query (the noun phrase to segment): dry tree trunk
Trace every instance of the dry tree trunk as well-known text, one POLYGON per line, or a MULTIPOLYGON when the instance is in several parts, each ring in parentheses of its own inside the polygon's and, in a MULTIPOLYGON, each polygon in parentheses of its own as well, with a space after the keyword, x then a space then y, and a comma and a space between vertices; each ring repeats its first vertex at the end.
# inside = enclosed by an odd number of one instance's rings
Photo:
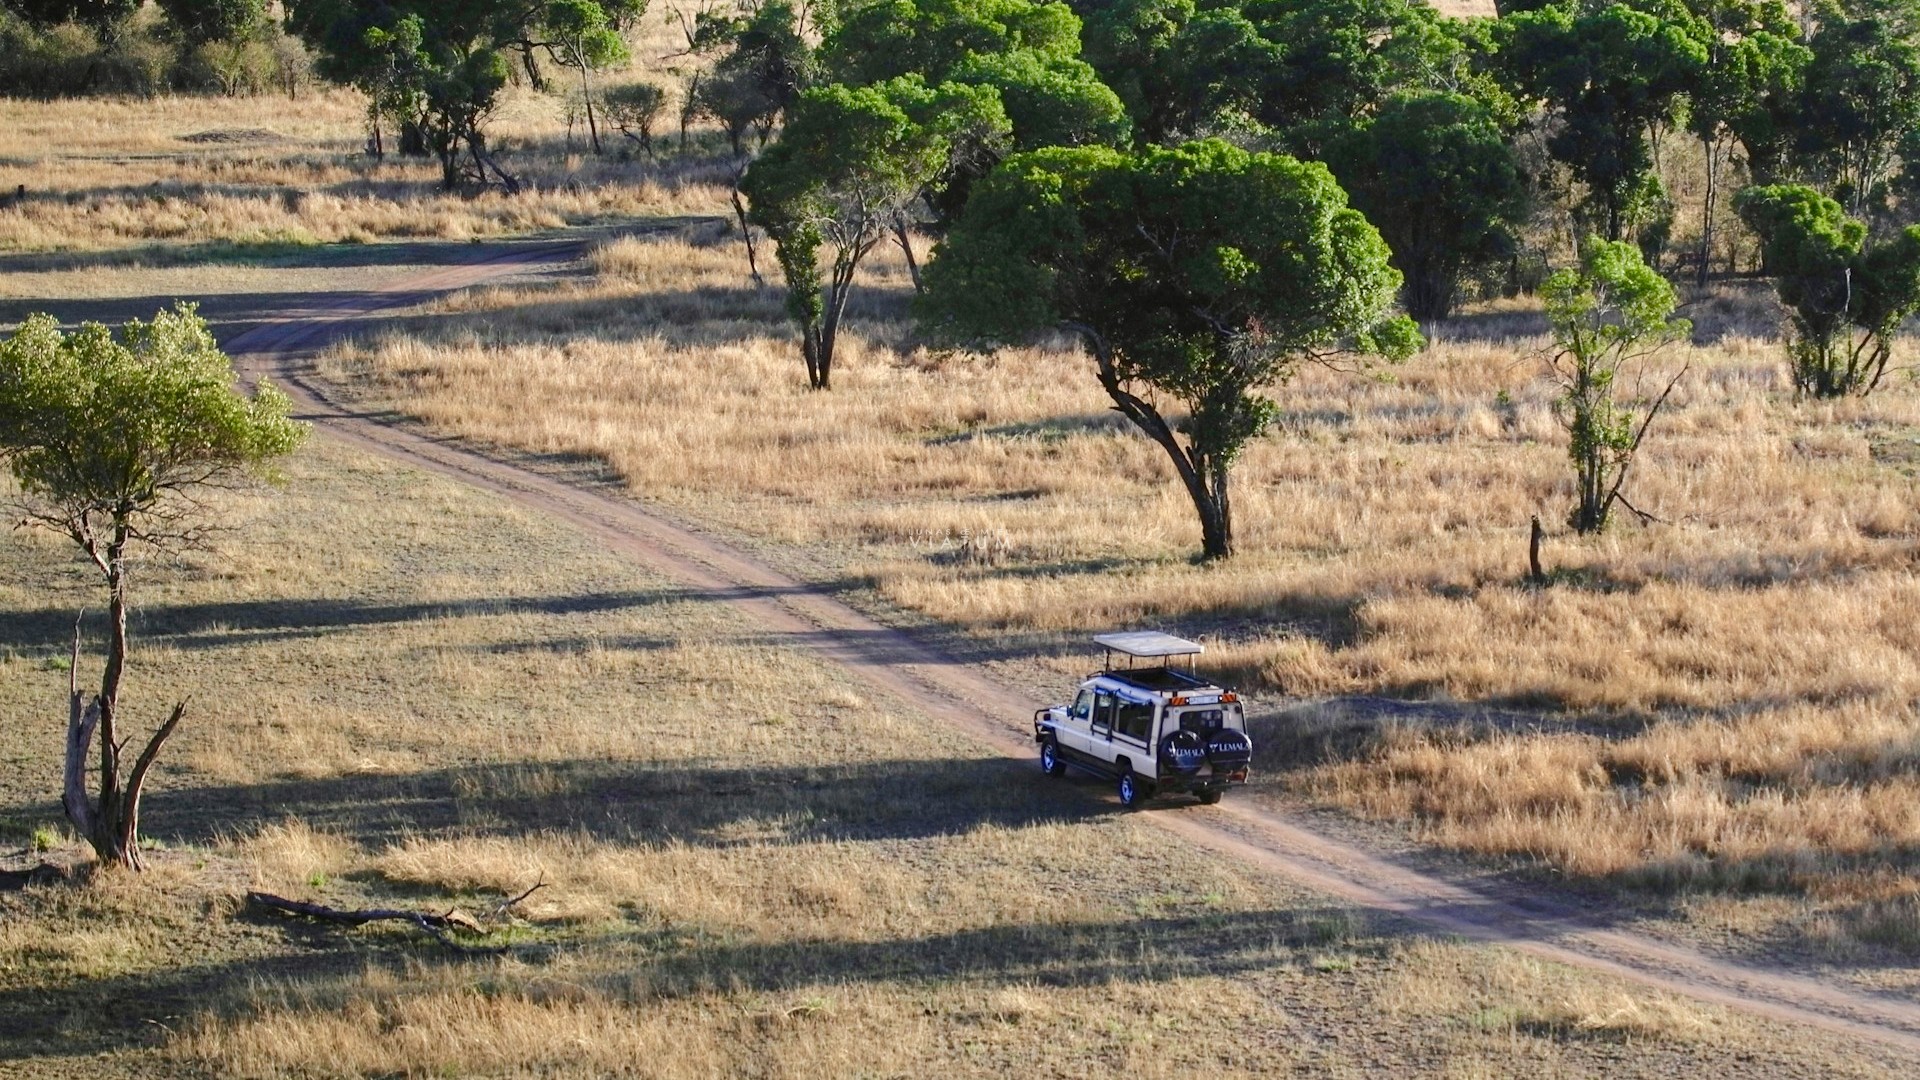
POLYGON ((93 837, 96 832, 94 810, 86 788, 87 758, 100 717, 99 700, 85 701, 78 685, 80 642, 80 624, 77 618, 69 667, 69 723, 67 736, 63 796, 63 808, 69 820, 84 836, 93 837))
MULTIPOLYGON (((69 669, 69 716, 62 798, 63 810, 75 829, 88 840, 100 862, 141 869, 138 845, 139 808, 145 780, 159 753, 183 720, 187 702, 177 703, 167 721, 153 733, 122 784, 119 767, 122 743, 112 738, 112 700, 117 694, 118 673, 124 667, 110 661, 107 691, 88 700, 77 685, 80 650, 79 623, 77 619, 69 669), (86 788, 89 751, 97 740, 100 745, 99 789, 97 797, 90 796, 86 788)), ((124 622, 116 625, 121 634, 116 652, 124 657, 124 622)))
POLYGON ((1545 584, 1547 580, 1541 561, 1541 547, 1545 533, 1538 516, 1534 515, 1531 520, 1529 548, 1530 580, 1536 584, 1545 584))
POLYGON ((896 241, 903 251, 911 282, 917 295, 925 293, 920 269, 912 245, 909 224, 904 214, 897 214, 892 222, 896 241))

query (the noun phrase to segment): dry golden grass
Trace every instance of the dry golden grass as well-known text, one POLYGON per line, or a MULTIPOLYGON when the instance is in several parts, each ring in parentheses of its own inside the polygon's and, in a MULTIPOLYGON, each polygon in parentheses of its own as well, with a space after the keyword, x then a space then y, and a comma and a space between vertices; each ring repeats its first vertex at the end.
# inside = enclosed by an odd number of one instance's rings
MULTIPOLYGON (((1388 726, 1357 760, 1326 766, 1308 779, 1310 788, 1375 816, 1421 819, 1434 840, 1460 848, 1536 859, 1576 876, 1624 878, 1676 889, 1782 890, 1829 900, 1874 900, 1912 896, 1914 870, 1901 853, 1920 840, 1914 772, 1915 734, 1911 719, 1881 701, 1825 709, 1808 705, 1758 710, 1731 720, 1666 719, 1639 735, 1477 733, 1388 726)), ((1344 709, 1336 704, 1320 711, 1337 717, 1344 709)))
MULTIPOLYGON (((1436 329, 1432 348, 1379 380, 1309 370, 1277 393, 1287 420, 1244 457, 1235 498, 1243 553, 1226 567, 1191 564, 1198 531, 1158 449, 1109 414, 1082 358, 1062 348, 1029 348, 978 358, 931 355, 909 340, 902 268, 884 252, 870 275, 831 395, 805 392, 776 291, 750 285, 737 243, 719 238, 619 241, 594 255, 595 276, 552 291, 481 291, 443 304, 441 320, 335 351, 325 371, 440 428, 509 447, 605 460, 637 494, 748 534, 836 552, 828 561, 893 603, 973 632, 985 652, 1042 656, 1063 677, 1083 662, 1070 644, 1092 627, 1156 625, 1205 635, 1211 663, 1252 688, 1298 695, 1382 694, 1551 710, 1566 717, 1522 730, 1444 722, 1390 725, 1284 777, 1285 785, 1376 816, 1421 821, 1425 835, 1446 845, 1547 863, 1567 872, 1677 886, 1779 889, 1876 904, 1920 886, 1907 851, 1920 839, 1920 785, 1912 765, 1920 682, 1913 441, 1920 436, 1920 397, 1904 374, 1864 401, 1793 403, 1764 295, 1724 288, 1689 305, 1704 343, 1672 350, 1655 367, 1692 366, 1634 470, 1633 501, 1665 519, 1582 540, 1555 526, 1545 554, 1557 583, 1542 590, 1524 582, 1527 518, 1559 524, 1571 491, 1533 311, 1502 304, 1436 329)), ((1267 725, 1273 746, 1305 745, 1326 729, 1380 726, 1338 702, 1267 725)))
MULTIPOLYGON (((229 503, 236 524, 220 557, 148 564, 136 587, 134 701, 156 703, 192 692, 196 706, 145 807, 155 870, 0 895, 0 1045, 13 1076, 148 1075, 275 1077, 602 1075, 1072 1075, 1117 1070, 1143 1076, 1488 1072, 1650 1076, 1799 1060, 1840 1075, 1890 1067, 1868 1050, 1695 1009, 1477 947, 1403 938, 1285 885, 1171 844, 1158 832, 844 683, 793 644, 768 638, 723 605, 649 577, 576 536, 469 491, 320 443, 293 461, 284 494, 229 503), (506 955, 455 958, 399 929, 293 929, 238 909, 246 887, 332 903, 486 910, 538 878, 547 883, 494 938, 506 955)), ((28 534, 0 534, 0 730, 21 752, 0 765, 0 809, 10 830, 50 822, 56 745, 43 734, 65 676, 48 663, 91 585, 62 546, 28 534)))
POLYGON ((1673 1039, 1704 1040, 1726 1038, 1729 1017, 1724 1010, 1669 995, 1632 996, 1565 977, 1564 973, 1523 954, 1503 952, 1461 964, 1467 958, 1438 943, 1421 942, 1407 949, 1420 963, 1410 967, 1405 985, 1390 998, 1392 1010, 1402 1014, 1466 1016, 1474 1026, 1515 1034, 1530 1029, 1558 1029, 1592 1037, 1625 1041, 1673 1039))
MULTIPOLYGON (((391 156, 379 163, 362 156, 365 103, 355 91, 328 88, 298 97, 93 99, 46 102, 0 101, 0 195, 25 185, 27 201, 0 206, 0 254, 39 255, 47 266, 65 265, 78 252, 126 252, 149 261, 188 245, 176 258, 203 258, 206 248, 316 245, 419 238, 469 240, 647 218, 727 212, 727 169, 702 157, 635 160, 619 135, 610 136, 603 158, 585 152, 585 134, 567 137, 560 96, 510 89, 488 129, 500 161, 527 184, 519 195, 440 192, 437 162, 391 156)), ((674 31, 663 11, 650 20, 638 50, 643 70, 620 76, 677 85, 674 70, 661 62, 674 31)), ((35 269, 35 260, 14 258, 9 270, 35 269)))
MULTIPOLYGON (((0 100, 0 156, 12 162, 29 158, 49 167, 64 156, 104 164, 124 157, 128 166, 138 166, 142 158, 161 162, 197 145, 186 137, 227 130, 271 131, 285 139, 357 150, 365 114, 364 98, 350 90, 316 90, 291 100, 276 96, 240 99, 203 95, 172 96, 161 98, 84 98, 43 101, 19 99, 0 100)), ((65 190, 73 186, 58 170, 46 172, 52 190, 65 190)))

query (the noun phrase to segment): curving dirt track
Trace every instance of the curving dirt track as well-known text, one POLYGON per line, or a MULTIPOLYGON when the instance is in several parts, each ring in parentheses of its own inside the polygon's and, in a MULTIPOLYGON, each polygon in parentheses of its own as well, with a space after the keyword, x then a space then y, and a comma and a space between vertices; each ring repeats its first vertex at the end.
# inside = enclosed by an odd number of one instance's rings
MULTIPOLYGON (((782 574, 728 544, 680 525, 617 493, 584 489, 422 433, 411 426, 343 404, 312 376, 307 358, 317 346, 380 313, 516 272, 578 257, 579 244, 559 243, 526 247, 420 275, 339 302, 254 326, 226 343, 248 380, 267 375, 294 398, 296 409, 326 435, 365 450, 468 482, 577 527, 616 551, 688 586, 721 595, 767 631, 793 636, 848 672, 927 715, 952 724, 1011 758, 1030 758, 1032 701, 905 631, 880 623, 820 589, 782 574)), ((1406 918, 1440 932, 1508 946, 1543 958, 1785 1022, 1810 1025, 1920 1055, 1920 1003, 1825 983, 1805 975, 1725 960, 1639 933, 1610 928, 1584 908, 1520 888, 1455 878, 1380 855, 1273 811, 1230 800, 1216 807, 1151 813, 1147 820, 1190 843, 1201 844, 1364 907, 1406 918)))

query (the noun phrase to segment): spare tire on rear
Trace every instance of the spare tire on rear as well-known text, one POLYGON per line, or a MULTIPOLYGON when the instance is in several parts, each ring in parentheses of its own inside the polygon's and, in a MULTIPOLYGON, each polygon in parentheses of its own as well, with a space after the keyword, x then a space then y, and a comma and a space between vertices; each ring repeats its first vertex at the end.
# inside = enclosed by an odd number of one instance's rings
POLYGON ((1174 772, 1182 775, 1196 773, 1207 760, 1207 746, 1197 733, 1183 728, 1168 734, 1161 742, 1159 748, 1160 759, 1174 772))
POLYGON ((1205 758, 1216 772, 1236 770, 1247 765, 1251 757, 1251 743, 1245 734, 1236 730, 1222 729, 1207 739, 1205 746, 1205 758))

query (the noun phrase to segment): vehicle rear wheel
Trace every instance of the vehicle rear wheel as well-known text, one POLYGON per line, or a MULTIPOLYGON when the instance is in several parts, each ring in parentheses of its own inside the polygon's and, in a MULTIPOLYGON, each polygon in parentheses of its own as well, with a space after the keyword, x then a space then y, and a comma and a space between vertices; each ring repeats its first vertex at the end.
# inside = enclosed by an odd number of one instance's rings
POLYGON ((1221 801, 1223 794, 1222 790, 1214 789, 1206 789, 1196 793, 1200 802, 1204 805, 1213 805, 1217 804, 1221 801))
POLYGON ((1117 789, 1122 806, 1128 809, 1135 809, 1151 797, 1152 791, 1150 786, 1141 782, 1129 767, 1119 778, 1117 789))
POLYGON ((1057 746, 1054 740, 1049 739, 1041 743, 1040 752, 1040 762, 1044 773, 1051 777, 1059 777, 1064 775, 1067 769, 1066 762, 1059 757, 1057 746))

